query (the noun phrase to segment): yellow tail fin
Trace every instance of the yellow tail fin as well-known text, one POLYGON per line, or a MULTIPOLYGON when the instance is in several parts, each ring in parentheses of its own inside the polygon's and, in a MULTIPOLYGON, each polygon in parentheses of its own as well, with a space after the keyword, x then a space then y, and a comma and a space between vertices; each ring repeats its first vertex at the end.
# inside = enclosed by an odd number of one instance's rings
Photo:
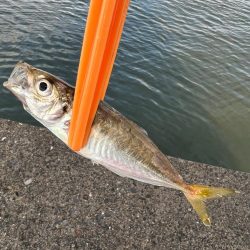
POLYGON ((209 217, 206 209, 205 202, 208 198, 209 199, 217 198, 237 193, 239 192, 232 189, 222 188, 198 185, 188 185, 188 188, 184 193, 186 197, 193 207, 202 221, 206 226, 210 226, 211 225, 211 221, 209 217))

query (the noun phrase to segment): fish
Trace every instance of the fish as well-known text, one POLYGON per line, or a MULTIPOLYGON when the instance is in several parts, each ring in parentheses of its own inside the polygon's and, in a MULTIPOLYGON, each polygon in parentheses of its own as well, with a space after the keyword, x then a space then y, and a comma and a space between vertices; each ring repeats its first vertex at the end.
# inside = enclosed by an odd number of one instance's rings
MULTIPOLYGON (((120 176, 129 178, 146 183, 158 186, 175 189, 183 192, 188 201, 189 201, 204 225, 209 226, 212 224, 205 205, 205 201, 211 199, 234 194, 238 192, 234 189, 208 186, 198 184, 188 184, 181 176, 167 158, 153 142, 148 136, 145 130, 132 121, 128 119, 119 112, 105 102, 101 100, 92 125, 90 134, 86 145, 77 152, 80 155, 93 161, 93 162, 101 165, 120 176)), ((13 93, 21 102, 25 110, 68 146, 68 136, 74 98, 75 89, 63 80, 49 73, 34 67, 24 62, 18 62, 14 68, 8 80, 2 85, 13 93)))

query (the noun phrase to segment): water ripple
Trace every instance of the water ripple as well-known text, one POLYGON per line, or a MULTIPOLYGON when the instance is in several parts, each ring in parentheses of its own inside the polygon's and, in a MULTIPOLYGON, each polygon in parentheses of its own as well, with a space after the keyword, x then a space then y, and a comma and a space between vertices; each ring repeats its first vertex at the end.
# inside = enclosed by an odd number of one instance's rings
MULTIPOLYGON (((176 156, 245 170, 249 170, 250 155, 246 152, 250 145, 250 48, 250 33, 249 29, 250 17, 250 2, 242 0, 233 1, 213 0, 189 0, 185 1, 173 0, 148 0, 142 1, 136 0, 131 2, 123 34, 106 99, 114 106, 144 127, 164 152, 176 156)), ((8 0, 0 3, 0 82, 6 81, 16 61, 23 60, 49 71, 71 83, 75 82, 79 56, 89 1, 52 0, 44 1, 37 0, 25 1, 8 0)), ((23 111, 18 101, 5 90, 0 87, 0 113, 1 117, 14 119, 34 123, 33 119, 23 111)))

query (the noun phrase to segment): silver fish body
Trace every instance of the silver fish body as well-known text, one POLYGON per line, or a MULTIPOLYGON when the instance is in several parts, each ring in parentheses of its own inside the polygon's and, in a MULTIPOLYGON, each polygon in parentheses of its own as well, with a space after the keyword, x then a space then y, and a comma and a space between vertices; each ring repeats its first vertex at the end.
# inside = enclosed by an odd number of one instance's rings
POLYGON ((105 103, 100 103, 92 128, 92 130, 87 145, 78 153, 104 166, 113 172, 121 176, 131 178, 140 181, 155 185, 180 189, 185 185, 181 177, 172 166, 166 157, 159 150, 147 136, 142 129, 105 103))
MULTIPOLYGON (((91 160, 104 166, 113 172, 121 176, 135 179, 144 182, 156 185, 181 189, 185 184, 180 176, 167 159, 147 136, 144 130, 128 119, 104 102, 101 102, 98 109, 91 131, 87 145, 77 153, 91 160)), ((46 72, 37 69, 25 63, 18 63, 8 81, 4 85, 12 91, 18 98, 23 103, 24 109, 51 131, 65 143, 67 144, 69 127, 71 116, 74 89, 61 80, 46 72), (42 91, 40 84, 47 85, 46 91, 42 91)))
MULTIPOLYGON (((166 157, 148 137, 144 130, 128 119, 104 102, 101 102, 98 109, 92 126, 90 135, 86 146, 77 153, 95 162, 102 165, 113 172, 123 177, 128 177, 143 182, 155 185, 181 190, 194 208, 205 225, 210 225, 210 221, 204 204, 204 200, 234 193, 234 190, 222 188, 216 188, 198 185, 188 185, 177 172, 166 157)), ((4 84, 22 103, 25 110, 30 113, 33 117, 39 121, 66 144, 68 143, 68 134, 71 117, 74 94, 74 89, 62 80, 44 71, 37 69, 26 63, 20 62, 15 67, 9 79, 4 84)))

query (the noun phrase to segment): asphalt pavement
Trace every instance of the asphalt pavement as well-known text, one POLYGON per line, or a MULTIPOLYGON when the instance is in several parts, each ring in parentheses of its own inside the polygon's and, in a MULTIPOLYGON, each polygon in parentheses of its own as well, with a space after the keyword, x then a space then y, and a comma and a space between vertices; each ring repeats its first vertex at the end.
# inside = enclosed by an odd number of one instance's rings
POLYGON ((70 150, 46 129, 0 119, 0 249, 169 249, 250 249, 250 174, 207 165, 174 158, 169 158, 187 182, 194 183, 207 184, 217 186, 232 187, 242 192, 234 196, 208 202, 208 208, 212 218, 212 227, 206 227, 201 223, 182 193, 161 187, 156 187, 120 177, 80 156, 70 150))

